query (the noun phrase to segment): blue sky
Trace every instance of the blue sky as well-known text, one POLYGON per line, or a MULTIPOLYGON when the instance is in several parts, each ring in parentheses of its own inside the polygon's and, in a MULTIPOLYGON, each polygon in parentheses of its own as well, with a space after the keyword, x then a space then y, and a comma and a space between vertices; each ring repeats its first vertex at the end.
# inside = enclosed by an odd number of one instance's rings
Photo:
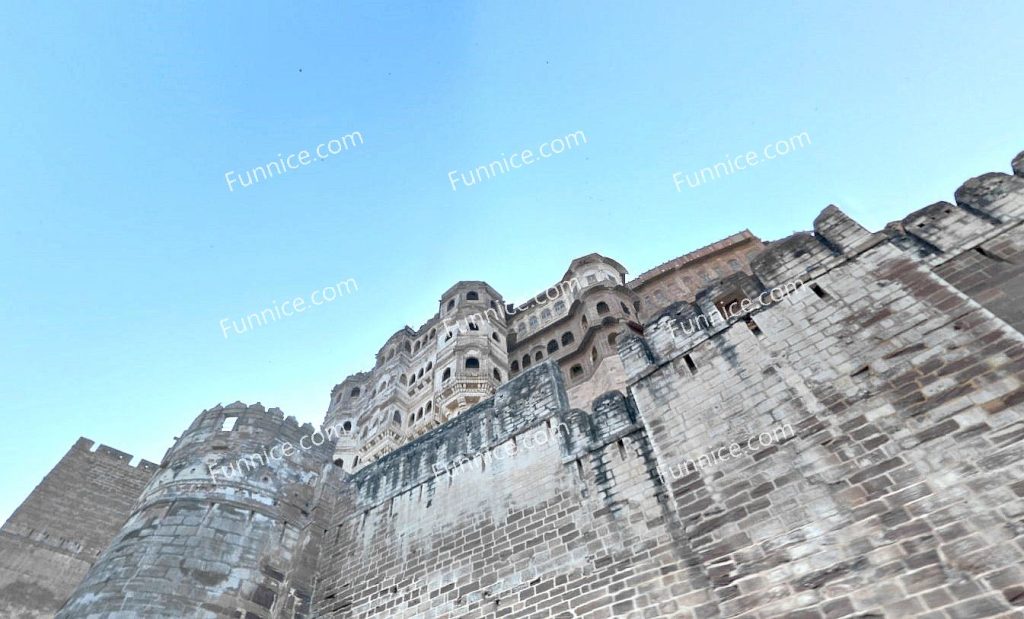
POLYGON ((439 295, 459 279, 485 279, 512 301, 521 301, 560 277, 573 257, 597 251, 620 261, 634 274, 746 227, 767 240, 808 228, 819 210, 833 202, 873 229, 944 198, 972 175, 1009 168, 1009 159, 1024 147, 1023 3, 809 2, 783 4, 606 3, 536 2, 224 4, 176 3, 6 3, 0 7, 0 390, 4 405, 0 450, 0 518, 5 519, 80 435, 155 461, 201 409, 238 400, 279 407, 303 421, 320 422, 333 384, 371 364, 378 346, 405 323, 416 328, 436 311, 439 295), (358 281, 358 293, 241 335, 222 336, 219 323, 349 278, 358 281), (813 140, 805 149, 703 186, 676 192, 671 177, 803 132, 813 140), (453 193, 447 175, 579 130, 588 144, 453 193), (242 171, 357 130, 364 145, 246 188, 228 192, 224 172, 242 171))

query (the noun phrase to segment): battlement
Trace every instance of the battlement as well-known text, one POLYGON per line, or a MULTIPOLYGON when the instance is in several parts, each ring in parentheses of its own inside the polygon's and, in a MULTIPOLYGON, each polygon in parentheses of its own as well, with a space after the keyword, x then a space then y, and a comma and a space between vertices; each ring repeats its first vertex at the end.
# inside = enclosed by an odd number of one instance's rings
POLYGON ((129 466, 129 468, 133 468, 148 472, 153 472, 159 468, 158 464, 142 459, 134 465, 130 464, 135 457, 131 454, 127 453, 102 444, 96 445, 96 443, 90 439, 81 436, 72 447, 73 450, 90 454, 97 457, 103 457, 129 466))
MULTIPOLYGON (((799 232, 768 245, 752 263, 753 276, 738 274, 711 282, 698 292, 694 303, 675 303, 652 317, 646 324, 642 336, 630 334, 618 340, 619 352, 631 380, 637 379, 652 368, 692 349, 738 322, 748 320, 768 306, 755 306, 752 310, 734 313, 726 319, 722 317, 720 303, 744 299, 755 299, 761 294, 791 286, 805 287, 835 268, 887 242, 897 249, 934 268, 1017 227, 1024 218, 1024 176, 1021 169, 1024 156, 1023 152, 1013 159, 1014 175, 988 173, 968 180, 955 191, 956 203, 940 202, 925 207, 875 233, 869 232, 835 206, 826 207, 814 220, 813 232, 799 232)), ((792 294, 813 294, 805 289, 792 294)))

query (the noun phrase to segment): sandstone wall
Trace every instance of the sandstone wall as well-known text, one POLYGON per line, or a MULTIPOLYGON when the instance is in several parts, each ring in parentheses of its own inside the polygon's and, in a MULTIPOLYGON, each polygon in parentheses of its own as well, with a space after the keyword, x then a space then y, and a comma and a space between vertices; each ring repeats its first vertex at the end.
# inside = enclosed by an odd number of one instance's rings
POLYGON ((157 468, 155 464, 143 460, 136 466, 131 465, 132 456, 81 437, 10 518, 0 531, 0 616, 21 618, 52 617, 82 579, 99 554, 106 548, 128 516, 132 505, 157 468))
POLYGON ((340 483, 339 508, 325 540, 316 595, 318 617, 613 617, 638 611, 668 617, 684 606, 705 604, 706 579, 684 540, 675 536, 670 514, 663 509, 664 489, 654 471, 649 446, 629 403, 620 394, 609 394, 597 402, 594 413, 569 410, 558 365, 550 361, 529 370, 500 389, 496 396, 340 483))
MULTIPOLYGON (((687 329, 698 308, 681 303, 652 320, 643 338, 625 338, 620 345, 641 419, 670 487, 669 507, 711 577, 710 604, 693 612, 704 616, 837 617, 866 614, 889 617, 959 617, 1018 616, 1024 601, 1024 529, 1019 525, 1024 511, 1024 336, 993 311, 1014 322, 1022 299, 1013 267, 956 276, 966 247, 1017 247, 1017 223, 1024 208, 1024 182, 1005 175, 986 175, 968 182, 957 194, 958 205, 936 204, 905 219, 903 228, 870 235, 831 206, 816 220, 814 234, 800 234, 771 245, 754 264, 755 285, 766 289, 800 278, 805 285, 781 302, 710 329, 687 329), (788 424, 794 433, 735 457, 720 449, 788 424), (694 470, 672 466, 711 452, 730 456, 694 470), (991 312, 936 274, 940 273, 993 308, 991 312)), ((721 290, 697 296, 699 310, 709 312, 721 290)))
POLYGON ((199 617, 235 617, 249 619, 309 617, 312 586, 323 523, 317 522, 315 485, 324 468, 329 468, 333 442, 306 439, 316 431, 309 423, 300 427, 293 418, 284 419, 281 411, 237 403, 204 411, 170 449, 126 523, 57 616, 63 618, 137 617, 177 619, 199 617), (243 457, 250 463, 236 473, 219 468, 243 457), (271 448, 287 442, 296 449, 276 459, 271 448), (251 456, 268 452, 263 461, 251 456))

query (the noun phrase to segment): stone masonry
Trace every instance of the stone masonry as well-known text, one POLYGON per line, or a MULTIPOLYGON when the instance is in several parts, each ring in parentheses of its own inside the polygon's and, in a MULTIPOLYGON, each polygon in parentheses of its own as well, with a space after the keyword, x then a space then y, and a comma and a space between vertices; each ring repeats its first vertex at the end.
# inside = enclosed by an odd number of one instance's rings
MULTIPOLYGON (((582 407, 560 356, 546 356, 493 383, 493 393, 355 466, 337 456, 356 457, 360 417, 342 415, 352 382, 335 389, 319 442, 305 440, 318 430, 258 405, 218 406, 202 413, 158 465, 135 468, 119 461, 102 483, 84 473, 85 459, 101 457, 77 445, 4 527, 0 607, 29 616, 81 617, 390 618, 535 618, 918 617, 922 618, 1024 617, 1024 291, 1024 152, 1012 164, 1014 175, 991 173, 969 180, 955 194, 955 202, 930 205, 872 234, 831 205, 814 220, 813 230, 763 245, 741 235, 724 246, 750 252, 749 261, 655 311, 622 303, 645 322, 597 313, 597 303, 634 298, 617 263, 595 254, 575 261, 570 274, 607 273, 564 310, 615 330, 616 373, 602 378, 611 388, 582 407), (98 533, 85 537, 58 491, 62 479, 78 480, 84 490, 75 500, 98 533), (122 498, 100 509, 106 491, 122 498)), ((461 300, 486 308, 499 297, 482 282, 464 282, 450 290, 456 314, 461 300)), ((480 327, 444 354, 462 358, 494 338, 480 327)), ((498 325, 512 341, 476 358, 515 348, 517 321, 498 325)), ((398 363, 404 340, 395 340, 396 353, 381 364, 398 363)))

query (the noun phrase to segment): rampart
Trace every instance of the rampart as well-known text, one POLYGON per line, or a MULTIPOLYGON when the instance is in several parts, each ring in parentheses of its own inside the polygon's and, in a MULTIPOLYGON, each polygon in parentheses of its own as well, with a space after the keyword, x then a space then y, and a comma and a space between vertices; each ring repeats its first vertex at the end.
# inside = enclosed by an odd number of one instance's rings
POLYGON ((118 615, 173 618, 192 617, 308 617, 318 544, 324 525, 317 522, 315 486, 324 469, 329 468, 333 442, 302 440, 317 431, 309 423, 300 427, 292 417, 284 419, 281 410, 237 403, 204 411, 170 449, 123 527, 57 616, 70 619, 118 615), (256 464, 229 476, 214 473, 243 458, 256 464), (261 461, 252 454, 266 454, 261 461), (287 443, 295 449, 281 449, 287 443))
POLYGON ((642 336, 619 341, 641 422, 648 430, 653 453, 665 470, 693 455, 715 451, 724 457, 708 467, 669 478, 669 507, 710 577, 710 605, 693 611, 702 616, 839 617, 843 616, 930 617, 1017 616, 1024 601, 1020 518, 1024 511, 1024 389, 1024 339, 1020 332, 1020 222, 1024 209, 1024 183, 1019 175, 989 174, 968 181, 956 193, 957 204, 939 203, 914 213, 880 233, 870 234, 832 206, 816 218, 814 230, 771 244, 754 264, 754 275, 727 279, 699 294, 695 305, 677 304, 653 318, 642 336), (682 327, 692 316, 734 296, 760 292, 799 279, 804 285, 782 301, 695 332, 682 327), (793 426, 796 435, 754 453, 733 456, 724 448, 783 424, 793 426))
POLYGON ((0 617, 51 617, 70 595, 102 551, 106 548, 128 516, 132 506, 158 466, 144 460, 132 467, 132 456, 81 437, 10 518, 0 532, 0 617))

